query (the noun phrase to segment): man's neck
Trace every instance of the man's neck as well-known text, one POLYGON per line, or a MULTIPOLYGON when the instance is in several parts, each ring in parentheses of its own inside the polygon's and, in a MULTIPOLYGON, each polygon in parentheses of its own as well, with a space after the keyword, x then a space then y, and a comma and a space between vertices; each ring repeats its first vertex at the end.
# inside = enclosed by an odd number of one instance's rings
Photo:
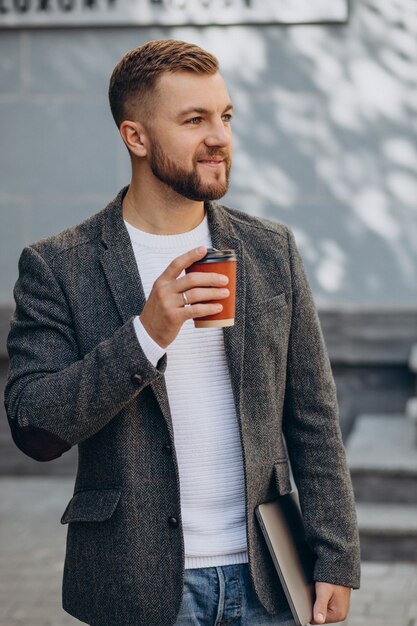
POLYGON ((133 178, 123 201, 123 217, 129 224, 145 232, 162 235, 178 234, 189 231, 195 228, 202 222, 205 212, 203 202, 198 202, 186 199, 168 188, 164 189, 154 189, 152 185, 148 185, 143 182, 139 185, 133 178))

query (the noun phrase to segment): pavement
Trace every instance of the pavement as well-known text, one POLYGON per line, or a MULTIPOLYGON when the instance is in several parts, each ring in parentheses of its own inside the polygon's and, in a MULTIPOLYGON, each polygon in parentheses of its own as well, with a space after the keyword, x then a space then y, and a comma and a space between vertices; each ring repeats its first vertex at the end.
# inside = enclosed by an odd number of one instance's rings
MULTIPOLYGON (((72 494, 74 479, 58 477, 0 477, 0 626, 69 626, 82 623, 64 612, 61 607, 61 595, 62 573, 67 527, 60 524, 60 518, 72 494)), ((417 563, 380 563, 364 562, 362 568, 362 586, 360 590, 353 592, 350 616, 342 626, 417 626, 417 563)))

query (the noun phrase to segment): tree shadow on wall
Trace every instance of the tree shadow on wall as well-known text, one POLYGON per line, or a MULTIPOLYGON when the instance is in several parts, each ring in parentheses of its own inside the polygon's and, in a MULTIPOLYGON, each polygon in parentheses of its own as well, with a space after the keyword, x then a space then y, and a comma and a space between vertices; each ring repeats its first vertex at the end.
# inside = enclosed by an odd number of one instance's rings
POLYGON ((382 4, 370 0, 352 5, 350 22, 345 26, 268 27, 261 29, 230 29, 226 36, 213 29, 200 33, 200 41, 218 54, 236 107, 234 178, 228 201, 239 208, 286 223, 294 229, 318 301, 322 306, 338 304, 353 305, 411 306, 416 304, 417 251, 417 8, 414 4, 390 0, 382 4))

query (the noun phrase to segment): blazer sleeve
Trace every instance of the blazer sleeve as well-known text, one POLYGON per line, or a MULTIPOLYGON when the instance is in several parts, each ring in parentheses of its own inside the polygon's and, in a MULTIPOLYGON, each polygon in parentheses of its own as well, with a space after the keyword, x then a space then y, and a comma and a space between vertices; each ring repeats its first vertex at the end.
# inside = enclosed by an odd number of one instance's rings
POLYGON ((360 580, 360 561, 359 542, 353 491, 340 431, 336 390, 329 360, 312 295, 292 233, 288 231, 289 248, 292 284, 292 317, 288 353, 288 363, 283 428, 295 481, 298 489, 309 544, 316 556, 314 580, 358 588, 360 580))
POLYGON ((28 246, 22 253, 19 263, 19 277, 14 290, 16 305, 7 344, 10 360, 9 374, 5 392, 5 406, 14 442, 26 454, 39 461, 54 459, 73 446, 92 436, 101 429, 152 381, 161 376, 166 366, 166 355, 155 368, 146 357, 137 339, 132 318, 119 328, 112 337, 98 344, 91 352, 80 358, 71 312, 65 296, 48 264, 34 248, 28 246))

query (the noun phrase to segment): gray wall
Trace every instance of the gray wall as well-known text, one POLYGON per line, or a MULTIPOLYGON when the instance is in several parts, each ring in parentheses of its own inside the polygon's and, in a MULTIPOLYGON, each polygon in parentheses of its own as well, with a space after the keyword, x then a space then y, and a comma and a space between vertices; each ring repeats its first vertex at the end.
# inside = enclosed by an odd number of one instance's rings
MULTIPOLYGON (((0 31, 0 389, 6 376, 5 339, 13 304, 12 288, 17 276, 17 260, 23 246, 76 223, 103 207, 130 178, 129 159, 112 120, 107 101, 108 79, 115 64, 127 50, 151 38, 174 37, 198 43, 218 55, 236 107, 234 173, 227 201, 233 206, 289 224, 294 229, 319 308, 338 388, 343 432, 347 432, 358 412, 401 412, 416 383, 407 369, 408 348, 417 338, 417 25, 414 5, 403 0, 354 1, 348 26, 164 28, 152 29, 137 28, 0 31)), ((40 464, 17 452, 12 444, 4 413, 0 406, 0 473, 73 473, 77 450, 52 463, 40 464)))
POLYGON ((353 2, 350 22, 347 26, 243 27, 128 29, 0 31, 0 268, 0 304, 12 305, 12 288, 17 276, 17 259, 23 246, 75 223, 104 206, 130 178, 129 162, 108 109, 106 91, 111 70, 125 51, 151 38, 173 37, 195 42, 218 54, 236 106, 234 176, 227 202, 244 210, 285 222, 294 228, 319 307, 415 307, 417 270, 417 28, 413 3, 359 1, 353 2))

